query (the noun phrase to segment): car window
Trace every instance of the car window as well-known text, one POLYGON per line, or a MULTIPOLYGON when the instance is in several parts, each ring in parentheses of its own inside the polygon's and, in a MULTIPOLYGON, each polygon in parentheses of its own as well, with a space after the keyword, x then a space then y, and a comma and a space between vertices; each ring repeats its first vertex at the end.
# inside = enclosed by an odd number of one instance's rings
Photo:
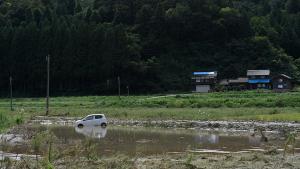
POLYGON ((84 119, 86 120, 92 120, 93 118, 93 116, 89 116, 84 119))
POLYGON ((101 119, 102 117, 102 115, 97 115, 96 114, 95 119, 101 119))

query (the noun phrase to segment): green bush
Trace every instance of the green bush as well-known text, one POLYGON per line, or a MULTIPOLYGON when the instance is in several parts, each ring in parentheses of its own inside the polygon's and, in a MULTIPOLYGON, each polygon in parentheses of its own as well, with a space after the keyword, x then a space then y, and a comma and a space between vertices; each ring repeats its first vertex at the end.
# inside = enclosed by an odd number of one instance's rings
POLYGON ((284 101, 280 100, 277 100, 275 103, 276 106, 279 107, 284 107, 285 105, 284 101))
POLYGON ((19 125, 23 123, 24 122, 22 117, 17 117, 15 120, 16 124, 19 125))
POLYGON ((281 112, 277 109, 275 109, 271 111, 268 113, 272 115, 275 114, 279 114, 281 112))

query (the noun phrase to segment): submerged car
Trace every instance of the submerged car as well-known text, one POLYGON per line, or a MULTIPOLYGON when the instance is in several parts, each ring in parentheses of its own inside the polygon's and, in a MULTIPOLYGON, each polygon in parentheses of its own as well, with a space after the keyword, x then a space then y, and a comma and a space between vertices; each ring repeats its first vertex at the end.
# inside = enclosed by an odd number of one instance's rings
POLYGON ((75 125, 80 128, 84 127, 85 126, 97 126, 106 127, 107 125, 107 120, 104 114, 91 114, 80 120, 76 121, 75 125))

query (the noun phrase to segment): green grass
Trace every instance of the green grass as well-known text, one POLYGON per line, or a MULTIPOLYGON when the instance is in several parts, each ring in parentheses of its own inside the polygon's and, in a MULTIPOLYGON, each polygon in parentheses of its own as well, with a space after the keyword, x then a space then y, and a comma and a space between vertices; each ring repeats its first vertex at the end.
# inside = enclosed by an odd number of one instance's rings
POLYGON ((168 120, 172 119, 177 120, 250 120, 273 121, 300 121, 300 108, 113 108, 91 109, 85 110, 79 109, 75 110, 70 109, 67 111, 62 112, 61 109, 54 108, 56 109, 52 109, 52 115, 58 115, 65 114, 69 116, 78 116, 82 117, 90 113, 105 113, 108 117, 113 118, 123 119, 146 120, 168 120), (277 112, 278 110, 278 114, 273 114, 273 112, 277 112))
MULTIPOLYGON (((244 92, 233 92, 219 93, 197 94, 180 94, 166 97, 160 96, 136 96, 124 97, 120 100, 117 96, 94 96, 72 97, 59 97, 51 98, 51 103, 53 107, 73 106, 82 107, 89 107, 87 108, 96 107, 94 108, 103 107, 127 107, 134 108, 138 107, 159 108, 201 108, 205 107, 211 108, 228 107, 232 108, 251 107, 300 107, 300 92, 278 93, 274 93, 266 91, 248 91, 244 92)), ((45 99, 43 98, 20 98, 13 100, 17 107, 43 107, 45 99)), ((0 107, 9 107, 9 99, 0 99, 0 107)))
POLYGON ((1 132, 12 126, 16 125, 21 124, 24 122, 24 114, 20 112, 10 112, 6 110, 0 110, 0 132, 1 132))
MULTIPOLYGON (((105 113, 108 118, 131 119, 156 120, 161 119, 166 120, 170 119, 183 120, 251 120, 274 121, 300 121, 300 92, 274 93, 267 91, 246 91, 244 92, 232 92, 200 94, 181 94, 169 96, 132 96, 128 97, 122 96, 120 100, 117 96, 93 96, 71 97, 55 97, 50 99, 50 115, 61 116, 76 116, 81 117, 91 113, 105 113)), ((6 115, 15 115, 22 111, 25 119, 38 115, 45 115, 45 98, 18 98, 13 100, 15 111, 10 112, 9 99, 4 98, 0 100, 0 112, 6 115)))

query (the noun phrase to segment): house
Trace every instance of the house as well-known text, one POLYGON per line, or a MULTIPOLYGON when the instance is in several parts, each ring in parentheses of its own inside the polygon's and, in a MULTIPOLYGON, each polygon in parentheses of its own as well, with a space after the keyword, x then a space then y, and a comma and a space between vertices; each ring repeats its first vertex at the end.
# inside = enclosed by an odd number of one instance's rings
POLYGON ((229 79, 223 79, 219 81, 219 85, 226 87, 229 85, 229 79))
POLYGON ((284 74, 278 74, 280 75, 273 76, 272 79, 272 84, 273 90, 279 92, 283 92, 291 90, 293 88, 292 79, 292 78, 284 74))
POLYGON ((248 78, 246 77, 240 77, 236 79, 229 79, 228 81, 230 90, 244 90, 248 89, 248 78))
POLYGON ((206 93, 214 90, 215 86, 217 82, 217 71, 214 71, 210 72, 193 72, 193 76, 192 78, 194 87, 195 85, 194 91, 197 92, 202 92, 206 93))
POLYGON ((248 89, 248 78, 246 77, 238 77, 240 78, 232 79, 224 79, 220 80, 218 84, 219 84, 221 90, 244 90, 248 89))
POLYGON ((247 74, 249 89, 271 89, 271 83, 270 70, 249 70, 248 69, 247 74))

